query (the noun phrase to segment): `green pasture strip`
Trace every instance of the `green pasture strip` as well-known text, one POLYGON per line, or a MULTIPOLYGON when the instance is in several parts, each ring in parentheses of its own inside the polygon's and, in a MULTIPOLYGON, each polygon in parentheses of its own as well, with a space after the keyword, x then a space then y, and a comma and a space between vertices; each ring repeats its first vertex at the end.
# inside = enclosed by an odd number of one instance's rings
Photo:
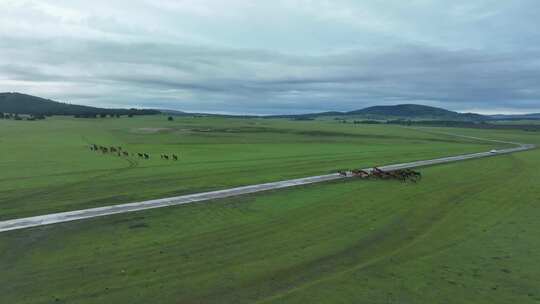
POLYGON ((489 150, 492 144, 448 136, 429 134, 395 126, 346 125, 335 122, 315 121, 302 122, 279 119, 199 118, 178 118, 172 122, 161 116, 127 118, 79 119, 56 117, 41 121, 0 121, 0 220, 138 201, 329 173, 342 169, 359 168, 489 150), (108 146, 119 146, 132 153, 149 153, 151 160, 102 154, 90 151, 89 144, 108 146), (159 159, 162 153, 179 155, 180 161, 166 161, 159 159))
POLYGON ((540 190, 536 182, 540 177, 540 153, 535 150, 517 154, 426 168, 422 170, 424 177, 420 184, 408 184, 392 181, 352 181, 316 185, 185 206, 181 206, 16 231, 0 234, 0 299, 6 303, 458 303, 539 303, 540 265, 537 254, 540 250, 540 190))

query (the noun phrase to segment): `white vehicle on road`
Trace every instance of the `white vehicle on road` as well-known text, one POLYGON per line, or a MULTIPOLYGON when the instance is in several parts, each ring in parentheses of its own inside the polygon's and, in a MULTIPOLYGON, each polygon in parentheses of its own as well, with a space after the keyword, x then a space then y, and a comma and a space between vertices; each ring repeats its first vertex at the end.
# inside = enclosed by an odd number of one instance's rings
POLYGON ((489 152, 493 154, 495 154, 499 152, 496 150, 490 150, 489 152))

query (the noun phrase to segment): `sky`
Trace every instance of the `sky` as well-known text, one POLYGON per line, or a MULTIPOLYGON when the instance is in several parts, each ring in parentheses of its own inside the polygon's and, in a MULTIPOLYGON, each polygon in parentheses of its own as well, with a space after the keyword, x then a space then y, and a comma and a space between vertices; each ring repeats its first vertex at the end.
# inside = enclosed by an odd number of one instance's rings
POLYGON ((48 0, 35 1, 0 0, 0 92, 20 92, 70 103, 109 107, 137 107, 234 114, 282 114, 353 110, 375 105, 414 103, 442 107, 457 111, 488 114, 540 112, 540 37, 538 33, 540 4, 539 0, 407 0, 264 0, 116 0, 112 1, 48 0))

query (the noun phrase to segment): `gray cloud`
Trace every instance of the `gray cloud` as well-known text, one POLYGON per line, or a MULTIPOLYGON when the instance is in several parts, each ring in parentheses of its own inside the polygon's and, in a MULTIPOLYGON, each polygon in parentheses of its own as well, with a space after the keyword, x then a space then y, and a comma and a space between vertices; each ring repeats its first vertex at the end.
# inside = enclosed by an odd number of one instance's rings
POLYGON ((140 10, 127 10, 127 20, 118 12, 125 4, 97 5, 91 8, 79 1, 39 2, 21 6, 9 1, 4 6, 9 15, 0 25, 0 64, 0 91, 20 91, 60 100, 102 106, 134 106, 171 108, 180 110, 262 114, 356 109, 372 105, 416 102, 461 110, 525 112, 540 110, 540 44, 533 36, 534 17, 529 11, 540 7, 536 2, 523 0, 519 5, 484 0, 473 3, 458 1, 453 6, 441 1, 412 1, 408 7, 392 0, 385 11, 375 2, 359 6, 356 2, 338 1, 328 7, 327 1, 311 1, 312 7, 304 8, 304 1, 278 2, 274 5, 247 5, 245 1, 230 1, 230 7, 219 9, 221 1, 202 0, 195 2, 160 1, 169 10, 161 10, 152 2, 139 1, 132 5, 140 10), (43 27, 29 28, 22 22, 14 22, 29 17, 43 27), (286 7, 297 9, 283 14, 286 7), (307 30, 312 36, 304 37, 307 30))

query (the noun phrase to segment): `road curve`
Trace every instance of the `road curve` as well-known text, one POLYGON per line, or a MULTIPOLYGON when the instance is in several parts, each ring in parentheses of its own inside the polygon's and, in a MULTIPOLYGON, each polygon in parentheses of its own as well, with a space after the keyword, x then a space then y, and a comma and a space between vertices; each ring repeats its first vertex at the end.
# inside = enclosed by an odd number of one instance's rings
MULTIPOLYGON (((336 173, 333 174, 323 175, 275 182, 239 187, 229 189, 193 194, 161 199, 94 208, 74 211, 56 213, 31 217, 0 221, 0 232, 3 232, 59 223, 99 217, 117 214, 193 203, 265 191, 292 187, 349 178, 336 173)), ((482 138, 467 137, 474 139, 516 145, 517 147, 486 152, 461 155, 428 160, 417 161, 383 166, 378 168, 384 170, 389 170, 408 169, 467 160, 501 155, 519 152, 534 149, 536 145, 481 139, 482 138)), ((369 171, 373 168, 367 168, 363 170, 369 171)))

